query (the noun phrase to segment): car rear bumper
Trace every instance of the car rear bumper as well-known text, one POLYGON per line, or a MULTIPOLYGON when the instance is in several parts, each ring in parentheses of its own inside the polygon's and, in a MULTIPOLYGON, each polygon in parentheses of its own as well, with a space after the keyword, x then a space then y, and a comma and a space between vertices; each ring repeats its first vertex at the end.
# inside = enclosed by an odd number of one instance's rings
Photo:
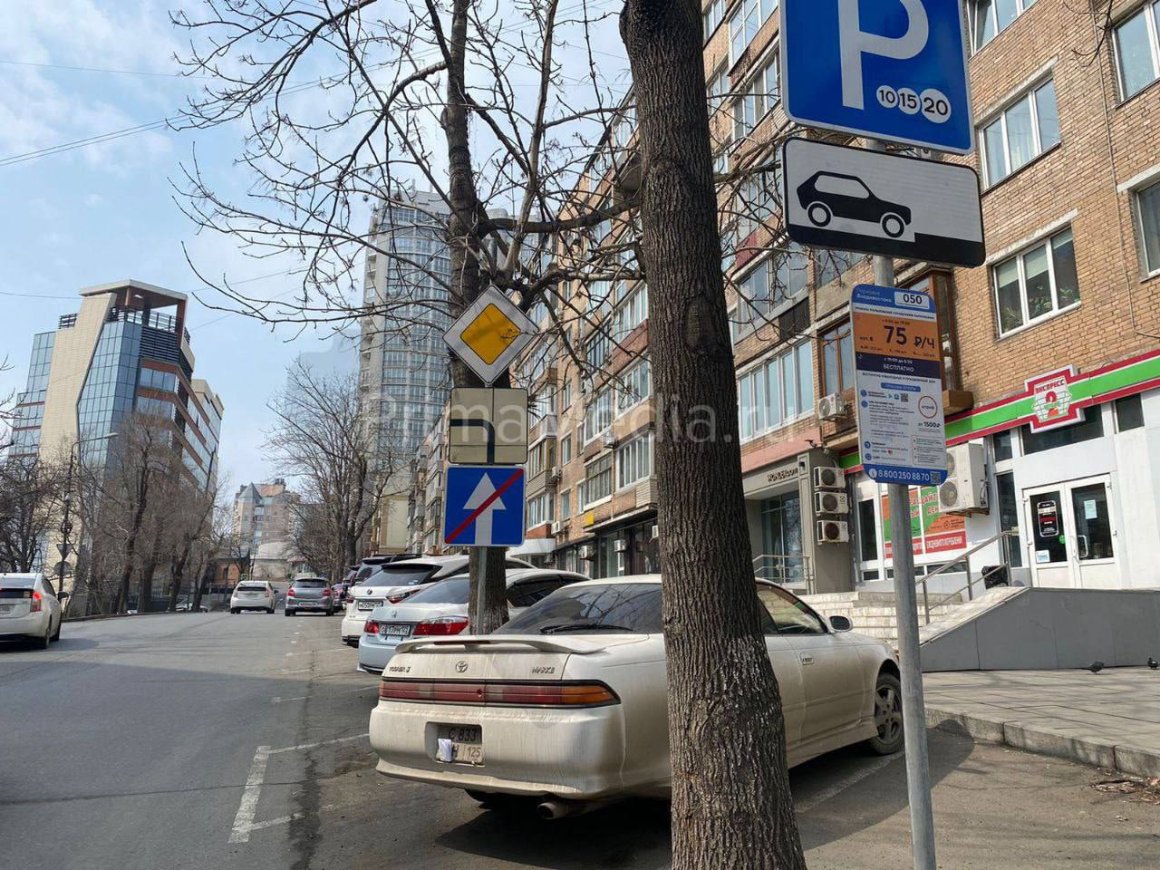
POLYGON ((344 615, 341 626, 341 637, 344 641, 349 640, 357 640, 361 637, 365 623, 371 611, 367 611, 360 614, 357 611, 355 616, 352 616, 348 613, 344 615))
MULTIPOLYGON (((571 710, 517 707, 484 707, 380 701, 370 717, 370 742, 379 757, 378 771, 388 776, 446 786, 529 796, 548 795, 574 799, 594 799, 626 791, 622 773, 625 747, 623 713, 619 705, 571 710), (438 725, 480 725, 484 760, 480 765, 437 762, 435 758, 438 725)), ((636 793, 661 792, 667 784, 635 784, 630 790, 636 793)))
POLYGON ((50 616, 46 608, 40 612, 17 617, 0 617, 0 637, 28 636, 42 638, 48 629, 50 616))
POLYGON ((358 661, 359 669, 372 673, 381 673, 394 655, 398 642, 387 644, 368 640, 365 634, 360 636, 358 647, 358 661))
POLYGON ((285 605, 287 609, 298 610, 334 611, 335 607, 333 603, 325 600, 315 599, 290 599, 288 598, 285 605))
POLYGON ((274 600, 267 598, 259 598, 255 599, 249 598, 231 598, 230 605, 231 609, 274 609, 274 600))

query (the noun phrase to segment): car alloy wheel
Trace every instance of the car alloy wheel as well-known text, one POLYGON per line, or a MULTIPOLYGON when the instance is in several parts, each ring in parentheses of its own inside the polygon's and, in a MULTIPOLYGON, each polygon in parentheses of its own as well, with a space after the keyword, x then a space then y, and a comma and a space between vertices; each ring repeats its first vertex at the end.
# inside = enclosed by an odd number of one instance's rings
POLYGON ((905 225, 901 217, 895 214, 891 213, 884 216, 881 220, 881 226, 884 233, 891 238, 899 238, 903 233, 905 229, 905 225))
POLYGON ((901 697, 901 686, 897 677, 890 673, 884 672, 879 674, 876 685, 875 694, 874 722, 877 733, 875 737, 870 739, 869 744, 874 751, 882 755, 892 754, 902 748, 904 739, 901 697))
POLYGON ((813 224, 820 227, 824 227, 828 225, 832 218, 832 213, 829 207, 820 202, 812 202, 807 209, 807 216, 813 224))

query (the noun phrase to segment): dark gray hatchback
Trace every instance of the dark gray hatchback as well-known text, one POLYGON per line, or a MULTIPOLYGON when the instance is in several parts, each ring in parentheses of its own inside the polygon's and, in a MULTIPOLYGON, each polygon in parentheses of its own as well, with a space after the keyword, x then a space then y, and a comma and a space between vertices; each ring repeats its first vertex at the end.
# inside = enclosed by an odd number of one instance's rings
POLYGON ((334 593, 326 579, 315 577, 301 577, 294 580, 287 592, 285 604, 285 616, 293 616, 299 611, 322 612, 329 616, 334 614, 338 606, 334 593))

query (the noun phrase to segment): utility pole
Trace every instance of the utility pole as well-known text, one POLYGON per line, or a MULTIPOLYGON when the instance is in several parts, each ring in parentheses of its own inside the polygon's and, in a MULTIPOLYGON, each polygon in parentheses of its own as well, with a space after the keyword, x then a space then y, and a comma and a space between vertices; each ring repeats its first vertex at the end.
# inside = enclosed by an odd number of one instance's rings
MULTIPOLYGON (((889 484, 887 488, 891 523, 892 555, 901 678, 905 754, 914 866, 916 870, 936 870, 936 860, 933 815, 917 612, 909 487, 902 484, 889 484)), ((873 262, 875 284, 884 287, 894 287, 895 275, 892 256, 874 255, 873 262)), ((868 150, 885 152, 885 142, 869 138, 868 150)))

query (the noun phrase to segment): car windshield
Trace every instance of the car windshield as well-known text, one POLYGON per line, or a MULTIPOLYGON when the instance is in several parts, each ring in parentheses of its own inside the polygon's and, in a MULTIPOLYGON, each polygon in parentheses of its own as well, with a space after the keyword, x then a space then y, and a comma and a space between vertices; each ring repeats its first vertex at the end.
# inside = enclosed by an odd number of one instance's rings
POLYGON ((300 579, 294 581, 293 585, 302 588, 320 588, 326 585, 325 581, 321 579, 300 579))
POLYGON ((468 577, 464 575, 451 578, 434 584, 427 588, 408 597, 405 603, 452 604, 468 604, 470 582, 468 577))
POLYGON ((568 586, 554 592, 499 629, 495 633, 514 634, 537 634, 542 633, 563 634, 601 631, 652 634, 662 632, 661 588, 658 584, 638 584, 602 584, 594 586, 568 586))
POLYGON ((431 575, 433 568, 429 565, 385 565, 374 575, 366 581, 365 586, 407 586, 421 584, 431 575))

